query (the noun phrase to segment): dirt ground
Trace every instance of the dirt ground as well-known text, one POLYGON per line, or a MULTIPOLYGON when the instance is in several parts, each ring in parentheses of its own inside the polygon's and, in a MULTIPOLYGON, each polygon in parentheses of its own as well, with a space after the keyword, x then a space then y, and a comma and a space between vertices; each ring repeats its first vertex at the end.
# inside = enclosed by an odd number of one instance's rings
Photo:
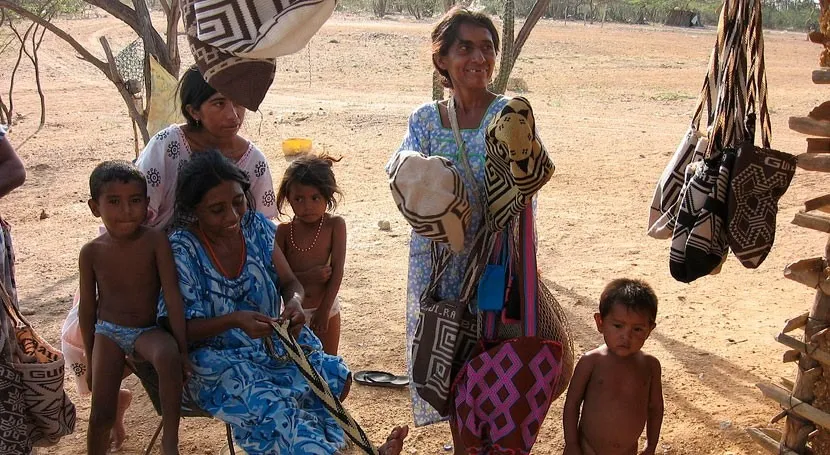
MULTIPOLYGON (((808 309, 814 292, 781 276, 786 263, 822 254, 826 236, 789 224, 803 200, 822 194, 820 175, 799 170, 780 206, 776 247, 758 270, 747 270, 731 257, 721 273, 684 286, 668 275, 668 243, 645 236, 648 205, 657 179, 688 124, 715 36, 712 30, 541 21, 531 36, 513 73, 527 82, 541 134, 556 163, 556 175, 539 195, 539 267, 569 316, 577 351, 583 352, 602 343, 592 321, 601 287, 613 277, 646 278, 656 289, 661 301, 657 328, 644 348, 662 361, 666 409, 659 452, 667 454, 752 454, 762 452, 743 431, 750 426, 765 425, 779 410, 754 387, 755 382, 794 378, 794 366, 780 362, 785 348, 772 339, 786 320, 808 309)), ((383 165, 402 140, 409 112, 430 97, 429 23, 335 15, 302 52, 279 60, 276 79, 259 112, 248 114, 243 133, 265 151, 277 181, 286 166, 278 144, 286 137, 310 136, 317 149, 346 157, 335 169, 346 196, 339 210, 349 223, 348 265, 341 292, 343 311, 342 354, 353 370, 380 369, 403 373, 405 287, 409 230, 390 198, 383 165), (379 231, 379 220, 391 221, 391 232, 379 231)), ((0 212, 14 227, 20 302, 44 337, 59 346, 60 328, 77 284, 77 258, 80 247, 95 234, 98 224, 87 208, 89 172, 101 159, 134 158, 132 131, 125 108, 114 87, 91 65, 79 60, 69 46, 48 33, 39 56, 49 111, 46 126, 36 135, 38 109, 31 68, 24 65, 16 84, 16 109, 22 116, 10 136, 29 170, 26 185, 0 201, 0 212)), ((805 150, 804 137, 787 129, 787 117, 804 115, 828 96, 809 81, 820 49, 806 41, 804 33, 766 32, 766 52, 775 148, 798 154, 805 150)), ((355 386, 346 404, 374 441, 380 442, 394 425, 412 423, 407 391, 355 386)), ((133 40, 131 32, 113 17, 58 22, 94 52, 102 56, 97 38, 105 34, 117 50, 133 40)), ((126 417, 130 435, 124 453, 140 453, 159 421, 136 379, 125 382, 137 395, 126 417)), ((223 426, 214 420, 185 418, 181 431, 183 453, 218 454, 224 443, 223 426)), ((78 397, 71 376, 65 384, 78 409, 77 431, 41 454, 84 454, 89 401, 78 397)), ((446 424, 412 429, 405 454, 441 454, 451 438, 446 424)), ((540 455, 562 452, 561 398, 552 405, 534 451, 540 455)), ((0 86, 8 86, 13 57, 8 51, 0 57, 0 86)), ((182 39, 183 61, 192 61, 182 39)))

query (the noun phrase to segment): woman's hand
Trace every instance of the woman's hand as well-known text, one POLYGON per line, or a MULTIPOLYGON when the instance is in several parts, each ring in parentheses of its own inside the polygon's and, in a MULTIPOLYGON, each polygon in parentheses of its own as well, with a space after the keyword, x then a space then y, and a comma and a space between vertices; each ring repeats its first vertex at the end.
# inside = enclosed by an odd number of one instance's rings
POLYGON ((296 295, 286 302, 282 313, 280 319, 289 321, 289 329, 291 333, 295 338, 299 336, 301 330, 306 321, 299 296, 296 295))
POLYGON ((270 324, 272 319, 262 313, 244 310, 235 312, 234 315, 236 319, 236 326, 244 331, 250 338, 255 339, 263 338, 268 336, 272 333, 273 329, 270 324))

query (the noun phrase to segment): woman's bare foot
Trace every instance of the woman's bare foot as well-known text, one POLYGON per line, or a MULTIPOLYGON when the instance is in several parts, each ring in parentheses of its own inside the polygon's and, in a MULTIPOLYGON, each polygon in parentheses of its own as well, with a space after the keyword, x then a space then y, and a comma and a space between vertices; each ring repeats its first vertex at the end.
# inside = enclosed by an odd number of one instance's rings
POLYGON ((386 442, 378 448, 379 455, 399 455, 402 451, 403 447, 403 443, 408 434, 409 429, 407 425, 402 427, 395 427, 387 438, 386 442))
POLYGON ((131 403, 132 397, 132 392, 128 389, 120 389, 118 399, 118 404, 115 423, 111 432, 110 443, 110 452, 119 452, 127 438, 126 430, 124 424, 124 416, 131 403))

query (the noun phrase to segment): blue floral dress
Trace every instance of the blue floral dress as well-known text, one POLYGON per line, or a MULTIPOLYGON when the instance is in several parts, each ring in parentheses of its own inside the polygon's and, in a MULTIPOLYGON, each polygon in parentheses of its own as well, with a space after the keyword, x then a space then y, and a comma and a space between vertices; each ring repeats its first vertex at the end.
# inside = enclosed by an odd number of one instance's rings
MULTIPOLYGON (((231 425, 236 443, 249 454, 334 454, 346 446, 345 434, 311 390, 296 365, 289 360, 282 361, 269 357, 262 340, 249 338, 241 329, 235 328, 191 345, 189 356, 193 366, 193 375, 186 385, 186 397, 217 418, 231 425)), ((192 232, 181 230, 173 233, 170 238, 184 302, 186 319, 219 317, 243 310, 257 311, 272 317, 278 317, 280 305, 279 282, 272 260, 276 226, 261 213, 250 211, 243 216, 242 228, 247 250, 246 262, 239 277, 230 279, 218 272, 200 241, 192 232)), ((341 358, 323 353, 320 340, 305 326, 298 340, 301 345, 312 348, 309 360, 337 397, 342 393, 349 371, 341 358)), ((274 344, 280 356, 286 355, 280 341, 274 336, 274 344)), ((167 313, 162 298, 158 317, 165 317, 167 313)))
MULTIPOLYGON (((468 200, 475 201, 474 196, 469 193, 479 187, 483 192, 486 128, 509 100, 501 95, 492 101, 477 129, 461 129, 460 133, 465 144, 470 167, 474 175, 469 175, 465 166, 458 161, 461 159, 452 129, 443 127, 436 101, 419 106, 410 116, 407 133, 399 149, 391 158, 385 169, 389 173, 398 153, 403 150, 414 150, 429 156, 442 156, 456 164, 456 168, 461 174, 468 192, 468 200)), ((406 355, 410 378, 412 374, 412 345, 419 314, 419 303, 421 295, 428 285, 431 271, 430 240, 412 232, 411 236, 409 258, 406 321, 406 355)), ((470 247, 475 234, 481 226, 483 214, 480 205, 471 204, 473 210, 471 222, 465 234, 466 245, 463 252, 453 256, 447 271, 441 281, 438 292, 441 297, 451 299, 459 296, 470 247)), ((418 395, 414 385, 410 382, 410 390, 415 426, 423 426, 444 420, 436 410, 418 395)))

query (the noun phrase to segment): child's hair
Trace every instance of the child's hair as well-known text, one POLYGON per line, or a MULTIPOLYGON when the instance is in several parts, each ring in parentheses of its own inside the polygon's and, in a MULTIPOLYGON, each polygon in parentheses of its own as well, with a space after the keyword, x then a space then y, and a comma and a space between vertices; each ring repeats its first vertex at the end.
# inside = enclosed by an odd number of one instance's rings
POLYGON ((193 153, 189 161, 184 164, 178 174, 176 193, 175 226, 179 228, 184 228, 190 225, 195 219, 193 212, 208 191, 225 181, 234 181, 239 183, 246 197, 249 210, 255 210, 253 199, 250 194, 250 180, 246 173, 235 165, 217 150, 209 150, 204 152, 193 153))
POLYGON ((146 196, 147 189, 145 176, 142 173, 133 163, 122 160, 111 160, 102 162, 96 166, 89 178, 90 196, 92 200, 96 200, 100 197, 102 189, 105 184, 117 181, 122 183, 137 182, 141 184, 144 190, 144 195, 146 196))
POLYGON ((342 193, 337 185, 332 168, 334 162, 339 162, 342 158, 335 158, 328 155, 303 154, 294 159, 286 170, 278 190, 276 201, 279 214, 284 215, 283 209, 288 198, 288 190, 291 185, 296 183, 317 188, 326 200, 328 211, 335 211, 338 202, 336 196, 342 197, 342 193))
POLYGON ((616 279, 607 284, 600 297, 599 310, 601 317, 606 317, 614 304, 620 304, 631 310, 638 312, 647 314, 652 324, 656 322, 658 302, 657 296, 651 287, 646 282, 639 280, 622 278, 616 279))

